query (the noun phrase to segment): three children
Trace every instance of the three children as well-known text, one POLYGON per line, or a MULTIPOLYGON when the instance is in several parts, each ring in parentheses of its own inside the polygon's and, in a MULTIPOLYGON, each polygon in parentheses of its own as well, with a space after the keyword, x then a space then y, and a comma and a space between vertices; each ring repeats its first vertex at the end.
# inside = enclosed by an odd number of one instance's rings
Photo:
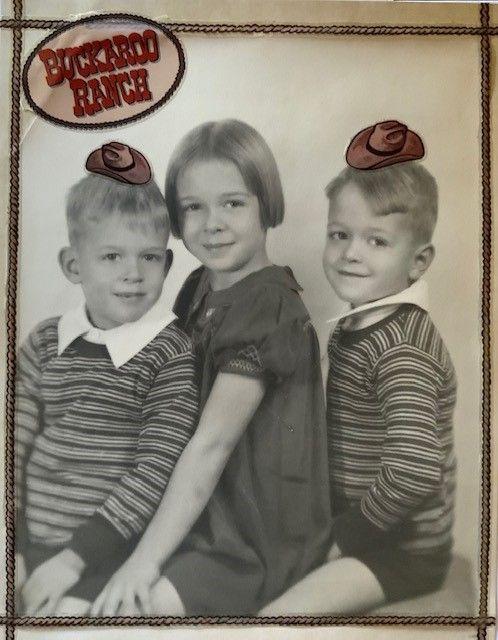
MULTIPOLYGON (((219 615, 253 613, 272 600, 259 615, 350 612, 439 587, 449 564, 455 468, 451 424, 456 388, 452 362, 428 314, 421 279, 434 255, 431 239, 437 212, 436 181, 416 161, 424 154, 420 138, 398 122, 380 123, 357 134, 348 151, 349 167, 328 185, 329 217, 323 268, 336 294, 352 306, 330 337, 326 422, 325 417, 317 340, 291 269, 274 266, 266 253, 266 232, 283 220, 283 198, 278 172, 272 153, 257 131, 242 122, 230 120, 201 125, 187 135, 173 154, 166 180, 166 198, 173 232, 203 265, 188 278, 178 297, 175 312, 194 345, 199 371, 201 416, 194 436, 190 416, 152 501, 158 509, 134 550, 122 544, 128 557, 90 609, 93 614, 219 615)), ((82 274, 91 274, 68 252, 61 257, 65 274, 84 287, 88 325, 61 349, 56 321, 49 321, 56 345, 50 352, 54 360, 90 340, 94 327, 126 329, 155 310, 162 283, 152 277, 151 296, 143 300, 141 288, 117 289, 119 316, 107 310, 105 290, 83 283, 82 274), (120 324, 106 327, 109 317, 120 324)), ((91 574, 90 561, 78 541, 80 528, 95 536, 99 526, 114 533, 103 555, 110 558, 117 541, 134 542, 155 509, 148 510, 137 525, 122 526, 114 511, 125 521, 153 483, 149 473, 141 485, 124 484, 128 503, 117 494, 102 507, 102 495, 85 506, 87 519, 66 527, 56 544, 82 561, 71 564, 73 583, 80 564, 91 574)), ((37 498, 44 491, 37 487, 40 463, 35 461, 51 422, 38 428, 19 395, 20 468, 28 478, 26 519, 49 511, 37 498), (39 431, 29 463, 27 449, 39 431)), ((111 263, 141 236, 140 255, 151 255, 162 246, 163 266, 167 272, 166 237, 154 242, 141 224, 108 227, 101 220, 94 241, 116 235, 106 252, 111 263)), ((66 470, 54 465, 57 482, 81 473, 66 503, 88 500, 81 478, 91 479, 95 460, 76 465, 71 423, 59 425, 55 440, 61 448, 73 448, 66 470)), ((83 402, 93 438, 102 438, 111 457, 120 450, 121 431, 93 405, 93 414, 83 402)), ((112 341, 108 341, 105 371, 96 379, 94 362, 80 386, 115 389, 111 373, 123 365, 112 361, 112 341)), ((46 369, 40 366, 30 384, 31 404, 41 401, 58 417, 50 405, 52 378, 43 384, 46 369)), ((56 396, 67 401, 62 416, 80 410, 71 392, 72 368, 65 369, 56 396)), ((169 439, 167 399, 157 399, 155 429, 165 428, 165 441, 169 439)), ((30 610, 48 612, 60 594, 44 590, 30 610)), ((175 384, 166 364, 157 359, 153 374, 175 384)), ((38 586, 47 576, 34 571, 22 592, 32 602, 30 579, 38 586)), ((195 415, 190 373, 175 381, 189 388, 188 405, 195 415)), ((31 524, 32 542, 47 544, 48 534, 31 524)), ((33 366, 33 346, 20 367, 20 381, 33 366)), ((163 332, 180 329, 166 322, 130 363, 163 332)), ((136 397, 143 417, 147 391, 136 397)), ((80 433, 75 439, 88 451, 88 442, 80 433)), ((154 449, 159 467, 165 452, 154 449)), ((117 397, 103 394, 119 410, 117 397)), ((92 210, 111 211, 95 204, 92 195, 92 210)), ((82 399, 95 403, 93 390, 82 399)), ((128 385, 130 396, 142 388, 128 385)), ((136 214, 144 203, 134 200, 136 214)))

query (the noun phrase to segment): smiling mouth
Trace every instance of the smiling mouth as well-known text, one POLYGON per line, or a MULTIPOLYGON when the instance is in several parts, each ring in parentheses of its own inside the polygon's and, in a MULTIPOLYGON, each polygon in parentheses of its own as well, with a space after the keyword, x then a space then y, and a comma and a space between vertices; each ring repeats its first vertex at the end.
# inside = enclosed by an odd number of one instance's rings
POLYGON ((144 294, 146 293, 115 293, 114 295, 120 298, 127 299, 133 299, 140 298, 146 295, 144 294))
POLYGON ((369 277, 365 274, 360 274, 352 272, 342 270, 338 270, 337 273, 342 276, 357 278, 364 278, 369 277))
POLYGON ((233 241, 232 243, 215 243, 205 244, 203 245, 205 249, 209 251, 219 249, 226 248, 234 245, 233 241))

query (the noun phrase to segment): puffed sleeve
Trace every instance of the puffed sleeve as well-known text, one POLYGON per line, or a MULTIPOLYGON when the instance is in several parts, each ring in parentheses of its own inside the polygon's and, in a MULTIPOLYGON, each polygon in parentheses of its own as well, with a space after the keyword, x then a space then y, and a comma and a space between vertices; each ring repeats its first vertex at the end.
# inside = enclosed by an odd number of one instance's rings
POLYGON ((257 377, 275 379, 285 378, 293 373, 306 353, 309 342, 306 334, 310 326, 309 317, 298 293, 283 287, 267 285, 254 290, 250 290, 228 310, 213 339, 214 364, 218 371, 257 377))

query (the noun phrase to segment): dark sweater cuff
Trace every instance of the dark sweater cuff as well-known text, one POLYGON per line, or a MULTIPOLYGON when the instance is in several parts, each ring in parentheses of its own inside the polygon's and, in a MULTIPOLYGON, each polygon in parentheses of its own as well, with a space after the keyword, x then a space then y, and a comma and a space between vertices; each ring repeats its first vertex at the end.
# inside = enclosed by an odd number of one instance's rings
POLYGON ((342 555, 354 555, 366 549, 374 549, 376 545, 384 545, 390 537, 389 533, 381 529, 375 525, 362 513, 361 509, 358 505, 342 513, 333 520, 333 538, 341 550, 342 555))
POLYGON ((96 513, 92 518, 78 528, 73 534, 72 541, 66 546, 72 550, 84 561, 86 569, 93 570, 97 569, 103 564, 108 562, 111 557, 118 556, 122 554, 125 548, 129 545, 129 541, 122 537, 106 518, 96 513))

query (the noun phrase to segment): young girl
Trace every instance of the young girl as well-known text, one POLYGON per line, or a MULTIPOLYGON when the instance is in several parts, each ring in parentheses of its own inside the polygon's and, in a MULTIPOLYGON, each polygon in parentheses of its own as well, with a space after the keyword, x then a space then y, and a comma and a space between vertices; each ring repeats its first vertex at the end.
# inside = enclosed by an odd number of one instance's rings
POLYGON ((132 556, 114 576, 93 606, 94 615, 132 614, 189 615, 252 614, 322 561, 326 552, 330 525, 325 417, 317 338, 299 294, 300 288, 289 269, 272 265, 266 251, 267 228, 279 225, 283 218, 283 196, 278 170, 271 151, 257 131, 241 121, 208 122, 190 132, 174 152, 166 177, 166 196, 174 235, 180 236, 188 250, 204 264, 189 276, 177 299, 176 312, 197 348, 201 374, 201 418, 196 432, 176 466, 159 509, 132 556))

